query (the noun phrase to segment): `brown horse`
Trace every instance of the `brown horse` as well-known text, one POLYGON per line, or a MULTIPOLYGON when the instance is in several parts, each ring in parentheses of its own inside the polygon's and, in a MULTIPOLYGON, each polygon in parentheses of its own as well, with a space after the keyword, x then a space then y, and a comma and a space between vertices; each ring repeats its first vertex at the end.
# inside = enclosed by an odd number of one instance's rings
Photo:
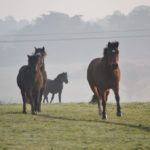
POLYGON ((91 62, 88 67, 87 74, 87 79, 89 83, 90 87, 94 94, 94 97, 96 97, 98 101, 98 104, 99 114, 102 115, 102 119, 107 119, 106 110, 106 104, 109 93, 109 90, 112 89, 115 95, 115 97, 117 105, 117 116, 122 116, 120 104, 119 87, 120 75, 120 71, 118 63, 119 57, 119 49, 118 51, 119 42, 108 42, 108 44, 106 48, 104 48, 104 52, 103 55, 105 55, 101 58, 97 58, 91 61, 91 62))
POLYGON ((38 107, 40 102, 39 98, 41 93, 41 91, 43 84, 43 78, 41 70, 42 62, 42 56, 40 55, 35 55, 29 56, 28 54, 28 65, 22 66, 19 71, 17 78, 17 83, 21 91, 23 102, 23 113, 26 113, 26 103, 30 103, 31 105, 31 110, 32 114, 36 114, 38 110, 38 107))
POLYGON ((42 57, 42 65, 41 70, 43 78, 43 84, 40 95, 40 102, 38 107, 38 111, 41 111, 41 106, 42 96, 44 92, 44 91, 46 88, 47 78, 47 74, 46 73, 44 59, 46 55, 45 48, 46 47, 38 48, 34 47, 35 49, 34 55, 41 55, 42 57))

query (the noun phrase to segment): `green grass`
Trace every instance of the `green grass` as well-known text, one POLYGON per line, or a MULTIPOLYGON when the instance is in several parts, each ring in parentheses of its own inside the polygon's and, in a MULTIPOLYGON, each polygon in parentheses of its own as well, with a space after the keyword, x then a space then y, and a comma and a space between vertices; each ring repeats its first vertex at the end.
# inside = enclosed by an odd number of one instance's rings
POLYGON ((150 150, 150 103, 133 103, 129 104, 122 104, 122 109, 124 114, 123 117, 116 117, 116 106, 110 103, 107 107, 108 116, 108 120, 104 121, 99 118, 98 114, 97 105, 81 104, 48 104, 42 105, 42 112, 35 116, 31 115, 30 110, 30 105, 28 105, 28 114, 22 114, 22 105, 0 105, 0 150, 63 150, 150 150))

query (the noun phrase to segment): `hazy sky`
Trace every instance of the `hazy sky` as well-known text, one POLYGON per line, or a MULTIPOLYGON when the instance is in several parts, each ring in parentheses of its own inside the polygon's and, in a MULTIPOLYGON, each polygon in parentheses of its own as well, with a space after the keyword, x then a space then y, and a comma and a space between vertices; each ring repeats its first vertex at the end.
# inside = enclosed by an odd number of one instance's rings
POLYGON ((34 19, 42 14, 46 14, 50 11, 54 11, 66 13, 72 16, 73 15, 78 14, 82 14, 86 20, 93 19, 102 18, 106 16, 107 15, 111 14, 115 11, 118 10, 125 14, 126 14, 131 11, 134 7, 141 5, 146 5, 150 6, 150 0, 0 0, 0 18, 3 18, 7 16, 14 16, 17 20, 22 19, 26 19, 30 20, 34 19))

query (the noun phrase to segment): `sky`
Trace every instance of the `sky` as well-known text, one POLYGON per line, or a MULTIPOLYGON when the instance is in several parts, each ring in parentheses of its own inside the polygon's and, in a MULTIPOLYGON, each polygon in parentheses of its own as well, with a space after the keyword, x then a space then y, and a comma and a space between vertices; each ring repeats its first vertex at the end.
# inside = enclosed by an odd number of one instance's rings
POLYGON ((46 14, 50 12, 50 11, 54 11, 58 12, 65 13, 71 16, 78 14, 79 15, 83 15, 83 19, 86 20, 92 20, 101 19, 108 15, 112 14, 113 12, 118 10, 119 11, 124 14, 128 14, 134 7, 141 5, 145 5, 150 6, 150 0, 0 0, 0 19, 4 19, 7 16, 13 16, 16 20, 26 19, 31 21, 43 14, 46 14))
MULTIPOLYGON (((114 11, 119 11, 124 14, 127 14, 133 10, 137 6, 145 5, 146 6, 150 6, 150 0, 0 0, 0 20, 8 16, 13 16, 16 20, 25 19, 32 20, 38 17, 43 14, 46 14, 52 11, 69 14, 71 16, 79 14, 79 15, 83 15, 85 20, 90 20, 101 19, 105 17, 114 13, 114 11)), ((71 50, 76 52, 73 60, 65 61, 60 66, 60 63, 56 64, 51 64, 51 61, 45 63, 47 68, 46 67, 47 73, 49 78, 52 79, 59 73, 63 71, 67 71, 69 75, 69 84, 64 86, 63 98, 64 102, 90 101, 92 93, 87 82, 86 77, 86 72, 87 66, 90 60, 100 55, 108 39, 101 39, 100 42, 98 40, 78 41, 65 41, 56 43, 40 42, 38 43, 40 47, 44 45, 46 47, 48 55, 47 56, 47 60, 51 58, 51 57, 55 58, 60 50, 62 50, 60 62, 64 57, 69 56, 72 60, 72 55, 71 50), (86 59, 82 59, 85 55, 86 51, 86 59), (96 52, 92 53, 91 54, 91 50, 96 52), (65 52, 63 55, 63 51, 65 52), (66 62, 68 63, 66 66, 66 62), (74 62, 75 64, 71 63, 74 62)), ((122 101, 127 101, 131 99, 139 101, 149 98, 150 81, 146 74, 149 74, 150 63, 143 63, 148 66, 142 68, 144 69, 137 75, 140 65, 138 59, 144 59, 144 61, 149 60, 150 53, 148 53, 149 47, 149 36, 144 39, 118 39, 121 44, 122 55, 126 61, 126 56, 130 56, 127 54, 132 54, 128 61, 132 60, 133 63, 124 64, 124 74, 128 76, 123 76, 123 82, 127 83, 126 86, 122 84, 121 88, 122 94, 121 92, 122 101), (143 47, 144 44, 145 47, 142 53, 137 55, 137 52, 140 52, 143 47), (138 92, 140 87, 144 87, 142 91, 138 92), (144 79, 140 80, 144 74, 144 79), (129 65, 130 69, 126 69, 129 65), (146 56, 147 59, 143 58, 146 56), (134 83, 133 86, 130 84, 134 83), (128 81, 133 81, 131 83, 128 81), (134 88, 137 86, 139 88, 134 88), (131 49, 134 47, 134 50, 131 49), (135 58, 137 59, 135 62, 135 58)), ((22 102, 21 99, 20 91, 16 84, 16 76, 18 72, 18 69, 21 65, 26 63, 26 55, 31 52, 27 50, 32 50, 35 45, 34 41, 33 43, 24 43, 24 45, 16 43, 17 44, 0 44, 0 50, 4 56, 1 60, 2 64, 8 59, 8 53, 11 58, 9 61, 9 65, 12 63, 12 66, 5 66, 0 67, 0 81, 2 81, 0 85, 0 101, 2 100, 12 102, 17 101, 22 102), (17 59, 15 60, 18 51, 22 50, 22 52, 18 54, 18 57, 21 57, 22 61, 16 63, 17 59), (8 95, 8 86, 10 90, 8 95), (8 52, 13 49, 12 53, 8 52), (7 83, 4 81, 8 81, 7 83), (17 94, 13 94, 17 92, 17 94)), ((131 17, 126 16, 122 18, 128 17, 129 19, 125 19, 125 27, 132 29, 134 25, 137 29, 142 27, 142 29, 147 28, 149 29, 149 19, 147 19, 148 14, 144 16, 141 9, 141 17, 135 20, 131 17), (131 24, 129 23, 131 19, 133 19, 131 24)), ((116 27, 116 21, 117 23, 117 27, 124 27, 123 21, 120 17, 118 22, 116 17, 114 27, 112 22, 108 23, 106 27, 108 31, 116 27)), ((44 21, 39 28, 38 26, 33 27, 33 33, 37 30, 40 34, 44 31, 49 31, 49 25, 45 25, 46 21, 44 21)), ((62 30, 64 30, 64 34, 68 29, 69 28, 71 32, 78 24, 78 20, 76 25, 70 28, 70 24, 66 25, 62 18, 62 30), (67 30, 63 27, 63 26, 67 27, 67 30)), ((54 20, 54 32, 58 32, 58 28, 57 21, 53 18, 47 17, 54 20), (55 27, 56 22, 56 29, 55 27)), ((99 28, 96 26, 88 26, 88 22, 86 29, 95 31, 99 28)), ((79 22, 79 30, 81 26, 81 31, 85 32, 80 21, 79 22)), ((28 33, 32 32, 29 25, 28 33)), ((4 29, 8 30, 6 26, 4 26, 4 29)), ((58 16, 62 14, 54 14, 58 16)), ((72 22, 72 19, 68 17, 72 22)), ((108 20, 106 18, 102 20, 108 20)), ((105 21, 101 23, 105 23, 105 21)))

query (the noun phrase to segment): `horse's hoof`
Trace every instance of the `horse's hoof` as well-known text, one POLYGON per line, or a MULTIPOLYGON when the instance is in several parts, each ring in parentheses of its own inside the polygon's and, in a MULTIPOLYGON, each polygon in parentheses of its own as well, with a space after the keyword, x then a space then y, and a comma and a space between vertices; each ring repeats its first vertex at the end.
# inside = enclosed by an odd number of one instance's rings
POLYGON ((27 114, 27 112, 25 111, 23 111, 23 114, 27 114))
POLYGON ((99 116, 101 117, 103 115, 101 111, 98 111, 99 116))
POLYGON ((102 114, 102 118, 103 120, 107 120, 107 114, 103 115, 105 114, 102 114))
POLYGON ((122 116, 122 112, 118 112, 115 114, 119 117, 121 117, 122 116))
POLYGON ((32 115, 37 115, 37 112, 32 112, 32 115))

